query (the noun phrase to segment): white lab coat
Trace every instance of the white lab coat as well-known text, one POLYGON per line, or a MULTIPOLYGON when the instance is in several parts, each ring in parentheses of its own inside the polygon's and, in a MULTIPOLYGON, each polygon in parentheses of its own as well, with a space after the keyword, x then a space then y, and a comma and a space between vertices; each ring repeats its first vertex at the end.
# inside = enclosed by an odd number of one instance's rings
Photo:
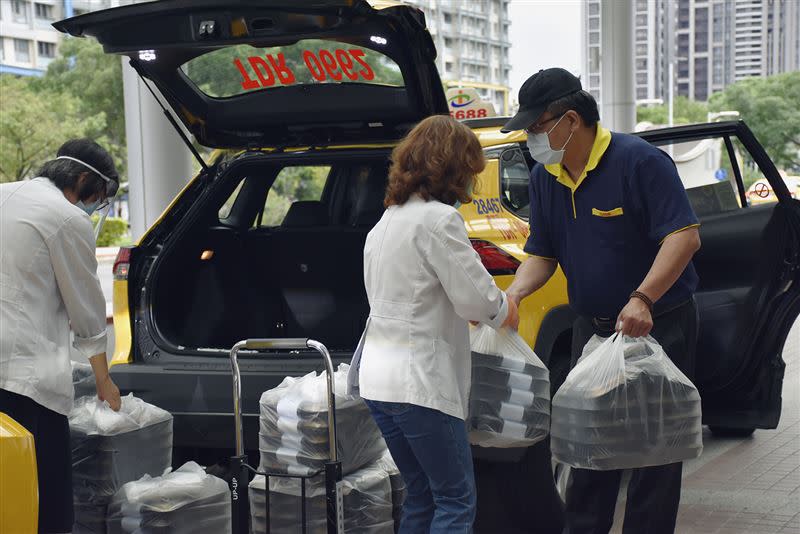
POLYGON ((46 408, 67 416, 72 409, 73 397, 70 358, 70 324, 74 333, 74 347, 87 358, 106 351, 105 299, 97 276, 94 233, 90 218, 79 208, 70 203, 59 189, 47 178, 37 178, 27 181, 0 185, 0 388, 28 397, 46 408))
POLYGON ((454 417, 466 419, 471 373, 468 320, 480 321, 497 328, 505 321, 508 311, 505 294, 498 288, 470 244, 463 219, 455 208, 437 201, 425 201, 415 194, 405 205, 389 207, 367 238, 364 251, 364 272, 366 289, 371 309, 367 327, 354 356, 351 376, 349 385, 365 399, 409 403, 438 410, 454 417))

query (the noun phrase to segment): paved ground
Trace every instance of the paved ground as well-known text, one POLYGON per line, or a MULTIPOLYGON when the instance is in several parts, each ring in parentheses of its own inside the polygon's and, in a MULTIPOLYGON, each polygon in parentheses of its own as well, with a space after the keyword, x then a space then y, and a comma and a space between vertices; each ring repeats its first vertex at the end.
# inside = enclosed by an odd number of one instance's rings
MULTIPOLYGON (((701 457, 685 464, 681 506, 676 533, 681 534, 729 534, 800 533, 800 319, 790 334, 784 353, 786 368, 781 422, 777 430, 759 430, 752 437, 743 439, 722 439, 713 437, 707 430, 704 436, 704 451, 701 457)), ((113 257, 100 259, 99 274, 107 300, 111 302, 112 270, 113 257)), ((614 533, 620 533, 624 504, 624 490, 617 511, 614 533)), ((109 356, 113 348, 113 328, 109 325, 109 356)))
MULTIPOLYGON (((676 532, 680 534, 733 534, 800 533, 800 319, 795 323, 783 354, 787 365, 784 382, 783 407, 781 421, 777 430, 757 430, 752 437, 743 439, 716 439, 706 430, 702 457, 685 464, 681 505, 676 532)), ((624 503, 621 498, 613 533, 621 532, 621 518, 624 511, 624 503)))

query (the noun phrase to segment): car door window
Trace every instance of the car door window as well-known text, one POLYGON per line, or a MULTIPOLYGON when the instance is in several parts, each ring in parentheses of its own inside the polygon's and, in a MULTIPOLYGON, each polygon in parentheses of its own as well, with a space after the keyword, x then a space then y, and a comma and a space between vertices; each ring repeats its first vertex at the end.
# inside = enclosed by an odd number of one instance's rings
MULTIPOLYGON (((733 166, 724 142, 722 138, 708 138, 686 142, 665 144, 659 147, 671 157, 675 163, 679 175, 686 189, 691 204, 698 217, 739 209, 741 203, 738 197, 737 186, 733 166)), ((741 169, 741 161, 737 162, 741 169)))
POLYGON ((233 192, 225 202, 220 208, 218 212, 218 217, 221 222, 225 222, 229 217, 233 208, 234 204, 240 193, 244 183, 244 180, 241 180, 233 192))
POLYGON ((529 188, 528 187, 530 170, 522 152, 517 146, 505 150, 500 155, 500 181, 501 199, 504 207, 520 218, 528 221, 530 208, 529 188))
POLYGON ((263 209, 256 219, 254 226, 259 227, 275 227, 281 224, 293 203, 298 201, 321 200, 324 188, 331 171, 331 166, 290 166, 281 169, 267 194, 266 201, 263 209))

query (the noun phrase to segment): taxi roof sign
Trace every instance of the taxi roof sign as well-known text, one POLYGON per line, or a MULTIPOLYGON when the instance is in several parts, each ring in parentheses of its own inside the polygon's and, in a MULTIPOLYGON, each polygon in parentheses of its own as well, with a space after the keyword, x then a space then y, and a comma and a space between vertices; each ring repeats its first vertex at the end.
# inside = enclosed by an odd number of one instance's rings
POLYGON ((446 91, 446 98, 451 116, 457 120, 476 119, 487 118, 496 116, 495 108, 492 103, 482 100, 476 89, 471 87, 466 87, 462 88, 451 88, 446 91))

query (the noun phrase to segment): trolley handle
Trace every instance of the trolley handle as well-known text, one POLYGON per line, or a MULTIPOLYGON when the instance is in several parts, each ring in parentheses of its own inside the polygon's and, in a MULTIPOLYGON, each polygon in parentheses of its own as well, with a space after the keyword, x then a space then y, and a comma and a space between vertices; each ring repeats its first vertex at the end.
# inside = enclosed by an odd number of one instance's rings
POLYGON ((240 350, 256 349, 296 350, 313 349, 320 353, 325 363, 328 401, 329 452, 330 462, 338 462, 335 411, 335 394, 333 378, 333 363, 328 349, 321 343, 312 339, 300 338, 256 338, 239 341, 231 348, 230 356, 233 379, 233 393, 236 440, 236 456, 244 456, 241 401, 241 379, 238 361, 238 354, 240 350))

